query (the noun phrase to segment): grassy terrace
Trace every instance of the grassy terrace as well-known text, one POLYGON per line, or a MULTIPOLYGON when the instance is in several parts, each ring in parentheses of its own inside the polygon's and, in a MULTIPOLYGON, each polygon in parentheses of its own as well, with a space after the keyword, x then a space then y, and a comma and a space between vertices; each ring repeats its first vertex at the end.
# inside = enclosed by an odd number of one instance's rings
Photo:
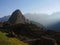
POLYGON ((5 35, 7 34, 5 33, 0 32, 0 45, 28 45, 28 44, 21 41, 15 38, 9 38, 5 35))

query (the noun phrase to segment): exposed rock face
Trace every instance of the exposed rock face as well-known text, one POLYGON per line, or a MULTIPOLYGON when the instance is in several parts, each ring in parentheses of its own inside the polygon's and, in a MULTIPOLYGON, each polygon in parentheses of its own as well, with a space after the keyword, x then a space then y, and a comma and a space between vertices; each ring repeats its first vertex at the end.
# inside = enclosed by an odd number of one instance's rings
POLYGON ((23 25, 25 22, 25 18, 22 14, 20 10, 19 11, 18 9, 14 11, 8 21, 9 23, 14 24, 22 23, 23 25))
POLYGON ((0 23, 0 27, 3 27, 3 23, 1 21, 0 23))

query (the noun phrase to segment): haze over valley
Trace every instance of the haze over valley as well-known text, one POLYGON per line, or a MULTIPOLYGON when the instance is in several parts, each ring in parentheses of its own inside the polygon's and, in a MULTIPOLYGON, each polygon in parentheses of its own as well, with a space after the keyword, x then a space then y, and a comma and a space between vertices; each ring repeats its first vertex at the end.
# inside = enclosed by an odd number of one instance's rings
MULTIPOLYGON (((56 30, 54 31, 59 31, 60 30, 59 26, 60 28, 60 12, 55 12, 57 13, 54 13, 50 15, 46 14, 41 14, 43 13, 39 14, 34 14, 28 13, 24 14, 25 17, 30 20, 33 21, 37 22, 41 24, 47 28, 47 29, 56 30)), ((9 16, 5 16, 1 18, 0 17, 0 21, 2 21, 3 22, 8 20, 10 16, 9 14, 9 16)))

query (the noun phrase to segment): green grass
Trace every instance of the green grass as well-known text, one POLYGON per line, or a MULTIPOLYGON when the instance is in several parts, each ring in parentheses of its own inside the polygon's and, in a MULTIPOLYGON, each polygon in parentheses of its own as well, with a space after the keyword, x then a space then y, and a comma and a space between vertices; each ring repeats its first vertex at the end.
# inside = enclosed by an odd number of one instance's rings
POLYGON ((5 37, 6 33, 4 33, 0 32, 0 45, 28 45, 28 44, 21 41, 15 38, 8 38, 6 35, 5 37))

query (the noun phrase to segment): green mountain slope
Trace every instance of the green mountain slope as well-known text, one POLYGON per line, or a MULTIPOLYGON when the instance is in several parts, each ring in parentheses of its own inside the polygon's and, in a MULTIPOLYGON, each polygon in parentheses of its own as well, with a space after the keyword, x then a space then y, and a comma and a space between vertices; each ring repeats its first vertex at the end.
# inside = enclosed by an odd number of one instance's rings
POLYGON ((28 44, 21 41, 15 38, 10 38, 6 36, 6 33, 4 33, 0 32, 0 45, 28 45, 28 44))

